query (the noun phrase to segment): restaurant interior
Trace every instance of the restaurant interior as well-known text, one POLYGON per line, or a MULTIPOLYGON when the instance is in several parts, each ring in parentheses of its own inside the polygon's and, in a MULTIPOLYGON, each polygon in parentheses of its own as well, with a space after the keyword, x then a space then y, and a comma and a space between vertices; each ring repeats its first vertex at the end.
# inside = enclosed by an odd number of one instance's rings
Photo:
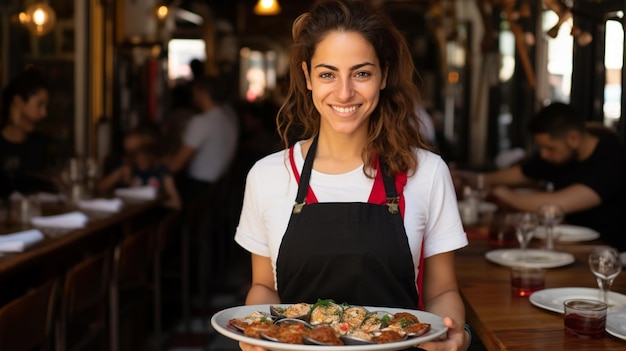
MULTIPOLYGON (((47 115, 36 127, 45 138, 46 167, 62 183, 59 194, 40 193, 35 202, 4 197, 0 230, 0 351, 41 349, 68 350, 239 350, 238 343, 210 322, 212 315, 227 308, 242 305, 251 279, 249 254, 234 242, 247 171, 258 159, 282 148, 275 130, 275 116, 286 96, 292 22, 315 1, 255 0, 4 0, 0 2, 0 79, 2 88, 27 67, 36 67, 47 80, 49 95, 47 115), (125 135, 136 127, 148 124, 168 133, 180 133, 177 110, 190 103, 185 88, 198 75, 218 77, 228 101, 239 116, 239 144, 228 171, 204 203, 203 212, 184 217, 177 211, 162 206, 162 195, 143 189, 124 195, 115 191, 116 199, 95 199, 95 183, 114 170, 123 158, 125 135), (38 229, 44 236, 4 247, 11 233, 27 232, 38 229), (31 222, 8 223, 14 211, 31 222), (80 223, 75 226, 53 224, 50 217, 63 216, 64 223, 80 223), (43 220, 34 226, 33 216, 43 220)), ((589 122, 625 141, 626 131, 622 117, 626 108, 624 88, 624 15, 626 1, 612 0, 368 0, 372 5, 387 13, 407 39, 419 77, 422 110, 433 133, 425 138, 451 168, 485 172, 514 165, 536 150, 526 126, 539 109, 555 101, 569 104, 589 122)), ((577 338, 563 332, 562 304, 553 308, 560 295, 547 297, 548 302, 511 295, 509 263, 486 253, 519 245, 488 240, 497 214, 488 208, 472 221, 463 218, 470 245, 456 253, 457 278, 473 337, 469 350, 531 350, 560 349, 626 350, 626 312, 609 314, 615 327, 597 339, 577 338)), ((567 256, 553 266, 542 266, 546 288, 598 289, 588 264, 589 251, 602 243, 595 237, 587 241, 557 241, 555 250, 567 256)), ((611 285, 610 308, 626 310, 626 274, 620 274, 611 285)), ((537 249, 544 243, 535 237, 528 246, 537 249)), ((4 163, 2 173, 10 174, 4 163)))

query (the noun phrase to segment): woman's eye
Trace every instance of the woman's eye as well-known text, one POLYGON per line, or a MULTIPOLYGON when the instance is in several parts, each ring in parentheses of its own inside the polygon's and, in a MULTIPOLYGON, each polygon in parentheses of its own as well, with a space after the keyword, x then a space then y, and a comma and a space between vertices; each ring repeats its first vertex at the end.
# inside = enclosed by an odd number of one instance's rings
POLYGON ((360 72, 356 72, 355 74, 355 77, 362 78, 368 77, 372 74, 369 72, 364 71, 360 72))
POLYGON ((332 73, 321 73, 319 76, 320 78, 325 79, 329 79, 333 77, 332 73))

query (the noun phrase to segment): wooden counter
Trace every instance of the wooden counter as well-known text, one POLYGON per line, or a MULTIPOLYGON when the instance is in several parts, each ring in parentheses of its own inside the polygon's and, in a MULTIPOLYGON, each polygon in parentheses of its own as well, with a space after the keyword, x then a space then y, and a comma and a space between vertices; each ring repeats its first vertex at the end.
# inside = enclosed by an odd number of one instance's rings
MULTIPOLYGON (((67 268, 93 253, 111 249, 124 235, 132 233, 138 228, 157 224, 159 219, 160 201, 146 201, 142 202, 126 202, 122 210, 116 213, 102 213, 84 212, 90 217, 86 227, 74 230, 59 231, 42 228, 45 239, 21 253, 8 253, 0 257, 0 305, 13 297, 22 293, 27 289, 48 279, 61 276, 67 268)), ((8 232, 5 227, 0 232, 8 232)), ((57 209, 53 212, 64 212, 57 209)))
MULTIPOLYGON (((614 337, 607 333, 604 338, 593 340, 583 339, 565 334, 562 315, 536 307, 530 303, 527 297, 512 296, 510 282, 510 268, 489 262, 484 256, 486 252, 494 248, 488 247, 486 239, 471 238, 469 246, 458 251, 456 258, 456 272, 462 296, 466 306, 467 323, 472 327, 474 335, 480 339, 489 351, 500 350, 522 350, 526 351, 539 350, 626 350, 626 341, 614 337)), ((564 267, 548 269, 546 275, 546 288, 567 287, 582 287, 597 288, 596 280, 587 265, 587 255, 591 248, 600 243, 557 244, 557 250, 572 253, 577 258, 574 263, 564 267)), ((626 295, 626 272, 622 272, 615 280, 612 290, 626 295)))

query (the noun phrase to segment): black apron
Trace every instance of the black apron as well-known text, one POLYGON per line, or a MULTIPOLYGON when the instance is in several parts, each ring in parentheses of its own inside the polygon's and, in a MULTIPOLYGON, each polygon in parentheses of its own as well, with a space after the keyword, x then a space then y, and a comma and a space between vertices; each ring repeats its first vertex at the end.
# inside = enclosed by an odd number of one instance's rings
MULTIPOLYGON (((351 202, 341 203, 305 203, 307 192, 311 192, 309 182, 317 145, 316 136, 306 156, 295 204, 286 232, 282 240, 276 264, 278 292, 282 303, 314 302, 318 299, 332 299, 339 303, 370 306, 383 306, 413 309, 418 309, 418 296, 414 265, 401 213, 398 209, 398 198, 394 178, 384 175, 382 163, 377 171, 383 174, 382 181, 375 182, 374 187, 384 185, 388 204, 351 202)), ((292 160, 293 171, 297 178, 297 171, 292 160)))

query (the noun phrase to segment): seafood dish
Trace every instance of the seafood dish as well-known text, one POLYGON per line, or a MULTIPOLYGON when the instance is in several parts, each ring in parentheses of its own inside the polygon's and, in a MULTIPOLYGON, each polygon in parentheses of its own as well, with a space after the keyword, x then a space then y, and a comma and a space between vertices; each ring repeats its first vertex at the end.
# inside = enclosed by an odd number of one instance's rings
POLYGON ((327 346, 379 344, 405 340, 423 335, 431 329, 431 324, 420 322, 417 316, 407 312, 390 313, 383 311, 369 311, 365 307, 346 304, 338 304, 329 299, 320 300, 313 304, 301 303, 289 305, 277 306, 271 305, 268 311, 256 311, 246 316, 230 319, 228 323, 229 327, 249 337, 276 342, 292 344, 302 344, 327 346))

